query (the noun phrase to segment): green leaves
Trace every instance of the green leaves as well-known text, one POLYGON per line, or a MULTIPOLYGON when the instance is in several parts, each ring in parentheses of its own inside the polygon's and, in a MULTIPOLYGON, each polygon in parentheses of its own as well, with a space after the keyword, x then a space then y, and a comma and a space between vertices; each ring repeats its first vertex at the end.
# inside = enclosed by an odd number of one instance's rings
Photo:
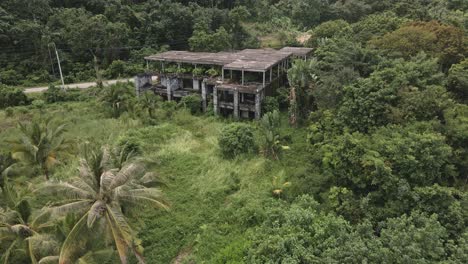
POLYGON ((264 142, 262 147, 262 151, 265 156, 277 159, 279 154, 282 149, 280 138, 279 129, 281 121, 279 112, 275 109, 273 112, 269 112, 264 115, 260 121, 260 125, 262 137, 264 142))
MULTIPOLYGON (((113 153, 114 149, 103 147, 99 150, 85 149, 85 158, 81 159, 79 176, 71 179, 64 183, 46 183, 42 190, 49 189, 53 192, 61 193, 59 205, 50 208, 55 214, 85 211, 82 218, 76 223, 64 242, 61 250, 59 263, 85 263, 101 256, 106 256, 105 252, 84 252, 93 232, 112 235, 121 259, 122 263, 127 263, 127 254, 130 249, 143 264, 142 249, 137 244, 133 232, 121 210, 124 208, 128 211, 132 209, 141 208, 148 206, 156 208, 167 208, 162 192, 158 188, 145 186, 156 182, 156 174, 146 173, 143 164, 130 158, 125 160, 113 153)), ((107 241, 101 239, 100 243, 107 244, 107 241)))
POLYGON ((434 118, 442 119, 442 112, 444 108, 449 106, 451 102, 443 86, 443 76, 439 69, 436 60, 429 57, 425 53, 421 53, 407 61, 400 59, 392 60, 382 63, 381 68, 372 73, 368 78, 357 80, 353 85, 345 86, 343 99, 338 109, 338 119, 352 131, 367 132, 371 131, 377 127, 390 123, 404 123, 410 120, 430 120, 434 118))
POLYGON ((29 124, 23 123, 19 123, 18 126, 21 132, 20 138, 11 142, 13 157, 19 160, 24 166, 37 166, 48 180, 50 170, 58 163, 57 154, 67 150, 70 145, 70 141, 64 139, 64 134, 66 131, 66 127, 64 124, 56 126, 52 124, 52 118, 44 121, 34 121, 29 124))
POLYGON ((246 124, 240 123, 234 123, 224 127, 220 133, 218 141, 219 146, 223 155, 228 158, 234 158, 243 154, 248 154, 252 153, 255 149, 255 143, 253 131, 252 127, 246 124))
POLYGON ((134 93, 130 85, 123 83, 116 83, 118 84, 108 86, 102 89, 99 100, 107 106, 112 112, 112 116, 115 118, 119 117, 123 113, 132 110, 134 105, 134 93))

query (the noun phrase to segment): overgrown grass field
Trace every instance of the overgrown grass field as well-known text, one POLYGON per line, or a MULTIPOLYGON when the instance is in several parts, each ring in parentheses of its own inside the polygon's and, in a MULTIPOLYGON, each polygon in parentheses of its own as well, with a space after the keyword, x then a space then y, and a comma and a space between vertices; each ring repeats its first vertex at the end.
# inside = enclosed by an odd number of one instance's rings
MULTIPOLYGON (((17 122, 23 122, 37 119, 52 118, 67 125, 66 137, 73 140, 74 146, 54 170, 51 178, 64 180, 77 174, 78 154, 78 145, 88 141, 94 144, 115 144, 121 140, 136 142, 140 147, 144 158, 154 163, 152 169, 161 176, 165 183, 163 190, 170 205, 168 211, 148 209, 133 218, 134 226, 142 240, 148 263, 168 263, 172 261, 185 261, 194 260, 198 263, 224 263, 225 255, 236 254, 243 255, 242 251, 248 246, 248 228, 262 221, 262 205, 272 197, 272 179, 282 170, 286 170, 288 175, 301 175, 310 169, 307 165, 308 155, 305 146, 307 138, 305 129, 292 129, 287 125, 286 116, 283 117, 282 133, 290 137, 290 146, 280 160, 267 159, 259 155, 247 155, 234 159, 224 159, 220 153, 218 142, 218 137, 223 126, 233 121, 209 116, 195 116, 182 109, 170 114, 159 112, 156 125, 148 126, 126 114, 117 119, 107 118, 96 101, 49 104, 39 109, 32 106, 14 108, 14 114, 8 117, 5 111, 0 111, 0 148, 8 149, 8 142, 18 136, 17 122), (218 257, 215 252, 226 252, 218 257)), ((31 182, 39 182, 43 179, 33 178, 31 182)), ((252 125, 256 125, 255 121, 246 121, 252 125)), ((283 198, 287 200, 287 191, 283 198)))

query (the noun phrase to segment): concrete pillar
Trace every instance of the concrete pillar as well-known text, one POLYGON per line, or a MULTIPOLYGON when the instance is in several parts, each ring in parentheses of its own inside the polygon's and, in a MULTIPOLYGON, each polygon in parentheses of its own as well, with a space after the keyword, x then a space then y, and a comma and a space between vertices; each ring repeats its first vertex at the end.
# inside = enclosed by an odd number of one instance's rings
POLYGON ((222 67, 222 80, 224 83, 224 67, 222 67))
POLYGON ((167 97, 168 101, 171 101, 172 99, 172 94, 171 83, 170 78, 166 78, 166 83, 167 93, 167 97))
POLYGON ((272 82, 272 78, 273 70, 272 72, 273 67, 271 68, 270 69, 270 84, 272 82))
POLYGON ((242 85, 244 85, 244 70, 242 70, 242 85))
POLYGON ((207 108, 207 97, 206 88, 206 84, 205 80, 203 80, 201 86, 202 103, 202 107, 204 112, 206 112, 207 108))
POLYGON ((218 115, 219 108, 218 107, 218 90, 216 86, 214 86, 213 91, 213 101, 214 111, 215 115, 218 115))
POLYGON ((135 90, 137 97, 140 96, 140 78, 137 76, 134 77, 135 90))
POLYGON ((263 87, 265 87, 266 79, 266 73, 267 72, 263 71, 263 87))
POLYGON ((261 92, 257 92, 255 96, 255 119, 259 120, 261 116, 261 92))
POLYGON ((193 81, 193 89, 198 91, 199 89, 200 91, 200 80, 196 78, 194 78, 193 81))
POLYGON ((235 119, 239 118, 239 91, 236 89, 234 92, 234 113, 233 115, 235 119))

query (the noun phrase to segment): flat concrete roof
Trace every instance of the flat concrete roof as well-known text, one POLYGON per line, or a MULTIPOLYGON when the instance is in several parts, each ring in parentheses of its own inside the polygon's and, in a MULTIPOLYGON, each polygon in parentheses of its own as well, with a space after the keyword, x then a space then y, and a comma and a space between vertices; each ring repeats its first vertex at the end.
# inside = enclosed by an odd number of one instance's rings
POLYGON ((312 48, 296 47, 285 47, 280 50, 280 51, 289 52, 293 53, 293 55, 298 56, 305 56, 309 55, 312 51, 313 50, 312 48))
POLYGON ((171 62, 196 64, 215 65, 223 66, 226 70, 239 70, 264 72, 274 66, 293 55, 299 56, 303 56, 304 52, 310 53, 313 49, 286 47, 281 50, 269 49, 246 49, 241 51, 231 52, 220 52, 216 53, 202 52, 174 51, 169 51, 145 57, 146 60, 171 62), (287 50, 286 48, 291 48, 291 50, 287 50))
POLYGON ((231 62, 235 59, 235 52, 220 52, 216 53, 200 52, 176 51, 169 51, 145 57, 146 60, 161 61, 173 62, 182 63, 201 64, 218 65, 222 66, 231 62))
POLYGON ((224 68, 228 70, 235 70, 258 71, 265 71, 276 65, 286 59, 293 55, 289 52, 280 51, 272 49, 245 49, 235 54, 237 55, 235 60, 228 64, 224 65, 224 68))

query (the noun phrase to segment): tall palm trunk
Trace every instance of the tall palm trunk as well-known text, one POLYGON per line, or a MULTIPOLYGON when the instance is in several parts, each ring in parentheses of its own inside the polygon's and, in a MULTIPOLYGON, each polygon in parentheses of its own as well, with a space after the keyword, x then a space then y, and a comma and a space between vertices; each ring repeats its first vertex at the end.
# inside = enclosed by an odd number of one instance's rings
POLYGON ((296 92, 296 88, 291 86, 289 100, 290 100, 289 117, 289 121, 290 125, 295 126, 297 122, 297 103, 296 92))

